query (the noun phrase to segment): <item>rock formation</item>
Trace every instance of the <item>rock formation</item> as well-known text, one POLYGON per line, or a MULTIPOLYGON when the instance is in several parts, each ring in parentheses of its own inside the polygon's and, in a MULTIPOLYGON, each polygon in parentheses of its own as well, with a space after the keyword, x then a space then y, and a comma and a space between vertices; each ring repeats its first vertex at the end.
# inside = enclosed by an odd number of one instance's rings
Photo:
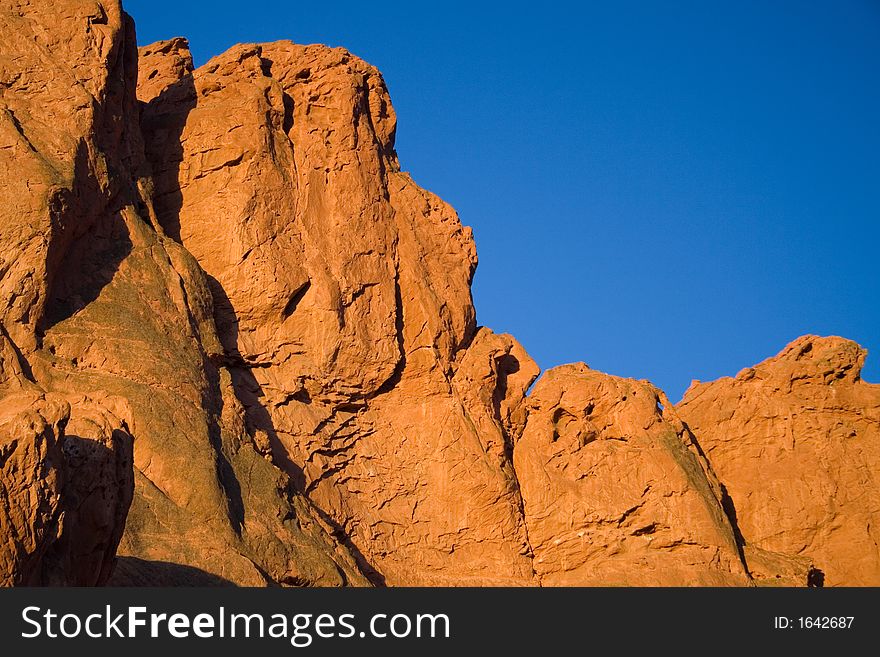
POLYGON ((705 384, 694 383, 677 409, 699 441, 730 496, 736 511, 736 520, 746 542, 767 550, 809 557, 823 573, 825 585, 880 585, 880 392, 880 386, 859 380, 866 352, 853 342, 835 337, 804 336, 793 342, 777 355, 732 377, 705 384))
POLYGON ((62 401, 38 394, 23 392, 5 396, 0 425, 0 533, 4 538, 0 551, 0 585, 92 585, 105 582, 109 574, 131 496, 130 441, 121 448, 114 441, 86 440, 64 433, 70 417, 70 407, 62 401))
POLYGON ((4 519, 6 582, 35 581, 31 573, 57 569, 57 563, 110 544, 108 561, 89 579, 70 569, 68 583, 106 582, 128 506, 132 476, 136 489, 120 553, 139 557, 119 570, 138 583, 175 581, 176 572, 190 582, 195 571, 238 583, 366 584, 350 553, 332 538, 310 503, 295 491, 288 476, 261 456, 254 438, 247 431, 214 324, 213 299, 206 276, 193 257, 156 225, 151 181, 143 152, 136 95, 137 55, 133 25, 116 2, 33 1, 0 11, 0 36, 4 44, 0 66, 0 165, 4 181, 0 211, 4 305, 2 313, 4 390, 25 389, 69 405, 68 435, 62 438, 63 414, 20 406, 22 413, 7 424, 3 451, 12 454, 10 481, 3 471, 9 520, 4 519), (134 472, 121 438, 124 434, 134 438, 134 472), (65 476, 65 469, 84 470, 83 480, 65 476), (118 479, 114 490, 88 489, 118 479), (63 527, 54 543, 52 522, 63 527), (103 447, 122 460, 100 455, 103 447), (65 467, 57 461, 59 448, 65 455, 65 467), (62 554, 52 558, 51 544, 62 554))
MULTIPOLYGON (((0 11, 0 245, 0 283, 6 304, 0 310, 0 584, 273 585, 732 585, 817 583, 816 561, 832 583, 877 583, 876 557, 843 545, 860 531, 869 539, 876 517, 877 394, 840 355, 833 396, 825 382, 776 387, 774 399, 821 427, 853 426, 860 443, 834 442, 821 452, 825 477, 813 487, 827 515, 800 513, 812 500, 786 497, 788 472, 765 460, 750 416, 711 416, 737 403, 724 380, 675 409, 651 384, 600 374, 581 364, 551 369, 534 385, 540 370, 516 339, 477 326, 470 288, 477 261, 473 238, 450 207, 402 172, 394 148, 396 117, 380 73, 344 49, 283 43, 238 45, 195 70, 184 38, 136 48, 133 24, 116 1, 21 0, 0 11), (727 445, 748 445, 743 457, 727 445)), ((802 469, 819 453, 805 447, 791 458, 802 469)))
POLYGON ((660 391, 649 384, 597 373, 582 365, 568 365, 546 372, 528 399, 528 421, 513 454, 517 473, 522 483, 526 523, 535 558, 535 570, 546 585, 744 585, 750 582, 734 531, 722 507, 720 489, 692 437, 660 391))
POLYGON ((395 119, 383 80, 375 69, 341 49, 283 43, 237 46, 193 72, 183 41, 175 40, 141 50, 144 135, 156 182, 156 209, 160 225, 194 255, 210 279, 224 354, 248 426, 269 458, 292 477, 366 563, 374 581, 392 584, 529 584, 532 573, 519 496, 503 429, 493 406, 525 390, 514 386, 496 394, 498 360, 523 351, 510 339, 476 331, 469 287, 477 260, 472 239, 448 204, 419 188, 400 170, 393 148, 395 119), (465 376, 478 390, 461 389, 465 376))
POLYGON ((135 105, 119 93, 126 78, 134 74, 133 42, 125 51, 122 12, 107 12, 94 2, 65 7, 57 16, 52 3, 11 2, 0 11, 0 163, 3 183, 0 189, 0 284, 3 302, 0 314, 0 396, 3 400, 0 436, 0 583, 95 585, 108 580, 132 495, 132 445, 127 424, 97 388, 68 381, 66 370, 77 365, 53 353, 51 328, 87 301, 108 272, 108 261, 126 245, 112 230, 129 210, 124 181, 110 172, 128 164, 140 132, 125 129, 118 119, 135 105))

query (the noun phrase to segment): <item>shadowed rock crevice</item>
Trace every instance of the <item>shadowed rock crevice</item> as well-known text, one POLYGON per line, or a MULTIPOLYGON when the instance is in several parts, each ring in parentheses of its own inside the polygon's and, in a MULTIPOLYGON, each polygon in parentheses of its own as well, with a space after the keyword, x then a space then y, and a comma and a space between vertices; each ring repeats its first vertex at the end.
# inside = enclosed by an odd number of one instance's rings
POLYGON ((349 533, 331 517, 326 513, 315 507, 317 512, 320 516, 331 528, 331 534, 336 539, 344 546, 351 551, 355 558, 358 566, 365 575, 371 584, 376 587, 385 587, 387 584, 385 576, 378 570, 371 563, 352 541, 349 533))
MULTIPOLYGON (((184 158, 181 138, 189 112, 196 107, 196 92, 192 74, 186 71, 181 79, 173 82, 161 91, 157 97, 146 103, 140 103, 141 125, 145 135, 145 156, 150 165, 154 189, 153 201, 157 217, 166 235, 177 242, 181 242, 179 214, 182 204, 182 195, 179 182, 180 170, 184 158)), ((184 71, 193 69, 190 57, 188 66, 184 64, 184 71)))
POLYGON ((177 242, 181 241, 179 219, 182 197, 179 181, 180 170, 183 163, 183 149, 181 138, 189 113, 196 107, 197 95, 192 74, 193 64, 186 39, 177 38, 142 50, 140 54, 141 63, 137 81, 140 128, 144 136, 144 154, 151 176, 155 212, 164 233, 177 242), (149 64, 160 64, 155 69, 149 64))
POLYGON ((206 571, 182 564, 160 561, 151 561, 133 557, 118 557, 112 576, 107 586, 124 587, 230 587, 236 586, 233 582, 206 571))
POLYGON ((123 207, 95 207, 96 199, 102 199, 103 195, 89 159, 88 147, 85 141, 81 141, 75 156, 73 189, 68 193, 59 193, 52 209, 54 234, 47 257, 48 269, 50 273, 46 308, 37 330, 42 334, 95 300, 106 285, 110 283, 121 263, 132 250, 132 241, 122 213, 123 207))
POLYGON ((66 400, 57 395, 36 394, 32 391, 5 398, 0 419, 0 534, 5 539, 0 545, 0 584, 39 586, 91 586, 103 584, 109 577, 132 498, 132 439, 124 425, 113 428, 119 421, 95 406, 91 418, 85 409, 76 408, 74 418, 66 400), (76 434, 89 431, 88 439, 76 434))
MULTIPOLYGON (((745 550, 746 545, 746 541, 739 526, 736 509, 732 499, 725 485, 718 481, 719 501, 733 531, 738 551, 742 562, 747 571, 751 572, 745 550)), ((711 463, 705 453, 697 439, 686 422, 682 422, 682 426, 688 434, 690 443, 699 455, 707 464, 711 463)))
POLYGON ((64 434, 61 446, 65 465, 64 484, 62 490, 63 528, 57 541, 50 547, 43 560, 49 567, 45 567, 39 584, 51 586, 59 585, 90 586, 108 581, 112 571, 117 548, 123 532, 134 489, 133 477, 131 472, 133 440, 126 427, 111 430, 106 439, 85 438, 68 432, 64 434))
MULTIPOLYGON (((258 452, 268 458, 290 476, 296 490, 301 492, 305 490, 305 483, 302 469, 292 461, 283 446, 273 423, 272 417, 264 402, 266 395, 252 371, 253 365, 245 361, 238 349, 239 322, 232 304, 220 283, 215 278, 208 276, 215 311, 214 315, 224 352, 223 364, 229 372, 235 396, 244 409, 245 427, 249 436, 253 439, 258 452)), ((303 393, 308 394, 304 390, 299 393, 299 401, 303 400, 303 393)))

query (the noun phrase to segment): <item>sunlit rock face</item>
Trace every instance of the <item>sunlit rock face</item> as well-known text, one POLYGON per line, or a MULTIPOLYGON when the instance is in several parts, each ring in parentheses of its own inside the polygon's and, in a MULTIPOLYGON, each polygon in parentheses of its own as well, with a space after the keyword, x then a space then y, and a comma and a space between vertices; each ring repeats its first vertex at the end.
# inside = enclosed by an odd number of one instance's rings
POLYGON ((857 378, 865 352, 843 339, 801 338, 776 357, 733 378, 694 387, 676 408, 651 383, 605 375, 578 363, 543 373, 514 338, 477 325, 470 289, 477 261, 473 239, 452 208, 402 172, 394 148, 396 116, 379 71, 343 49, 285 43, 238 45, 196 69, 184 38, 137 48, 133 24, 117 2, 32 0, 0 11, 0 289, 0 584, 336 586, 395 585, 633 585, 878 584, 877 389, 857 378))
POLYGON ((824 585, 880 585, 880 478, 880 385, 865 383, 859 376, 867 353, 857 343, 837 337, 803 336, 786 347, 778 355, 739 373, 736 377, 691 386, 677 410, 697 437, 732 499, 740 529, 746 540, 766 550, 808 556, 824 574, 824 585))
POLYGON ((0 565, 3 584, 103 584, 112 574, 116 553, 130 557, 116 573, 138 583, 232 582, 242 584, 367 584, 351 552, 334 538, 313 507, 294 487, 288 475, 261 455, 255 435, 249 433, 216 329, 210 280, 189 252, 162 230, 153 207, 154 184, 143 146, 136 89, 138 56, 133 25, 117 2, 31 1, 0 9, 0 182, 0 286, 4 290, 0 338, 0 476, 0 565))

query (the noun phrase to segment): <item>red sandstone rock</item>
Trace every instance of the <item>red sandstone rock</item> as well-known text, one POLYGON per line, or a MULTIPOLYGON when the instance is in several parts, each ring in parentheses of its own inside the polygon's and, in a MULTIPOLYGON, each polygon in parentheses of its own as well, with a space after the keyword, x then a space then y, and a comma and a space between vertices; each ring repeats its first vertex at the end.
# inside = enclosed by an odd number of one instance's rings
POLYGON ((559 367, 545 373, 528 399, 528 420, 513 455, 523 495, 525 518, 534 555, 535 571, 543 585, 748 585, 750 580, 740 554, 733 529, 723 509, 718 485, 687 431, 661 392, 649 384, 598 373, 581 364, 559 367))
POLYGON ((366 584, 349 551, 333 539, 309 502, 294 491, 287 476, 258 453, 223 361, 207 277, 192 256, 160 230, 152 206, 153 185, 143 151, 135 90, 137 58, 133 27, 116 2, 70 2, 23 2, 0 13, 0 36, 4 44, 0 68, 1 168, 4 172, 0 221, 6 306, 0 314, 3 328, 3 391, 28 388, 69 405, 68 434, 61 436, 55 416, 39 418, 28 411, 12 420, 5 442, 30 448, 17 447, 12 455, 31 474, 6 473, 11 478, 6 527, 45 517, 61 523, 62 532, 11 529, 4 581, 34 583, 33 572, 51 573, 38 581, 101 584, 109 576, 135 480, 136 490, 120 553, 139 557, 126 563, 115 583, 189 583, 205 577, 244 584, 366 584), (28 487, 48 501, 36 509, 28 487), (65 465, 52 467, 60 447, 65 465), (134 474, 131 467, 130 435, 134 440, 134 474))
POLYGON ((651 384, 601 374, 579 364, 555 368, 534 384, 540 370, 514 338, 477 327, 470 287, 477 261, 472 236, 452 208, 402 173, 394 148, 396 117, 380 72, 343 49, 280 43, 237 46, 195 70, 184 38, 136 49, 132 24, 117 2, 18 0, 0 11, 0 324, 0 584, 256 585, 732 585, 817 583, 816 564, 833 584, 877 584, 878 492, 871 475, 878 468, 879 389, 857 379, 864 351, 840 339, 802 338, 777 357, 729 379, 692 388, 677 410, 651 384))
POLYGON ((237 393, 245 405, 248 422, 275 463, 286 470, 369 564, 375 581, 399 584, 532 583, 532 572, 508 441, 497 404, 510 414, 538 369, 511 339, 476 333, 469 286, 477 259, 469 229, 463 228, 453 210, 400 172, 393 146, 395 119, 383 80, 375 69, 343 50, 288 43, 238 46, 190 74, 180 41, 142 48, 144 131, 156 180, 158 217, 167 234, 177 237, 211 277, 221 339, 237 393), (513 360, 512 349, 524 360, 526 384, 496 392, 500 360, 513 360), (479 344, 482 361, 469 354, 479 344), (462 387, 462 378, 479 376, 462 387))
POLYGON ((880 585, 880 489, 876 475, 880 468, 880 386, 863 382, 859 375, 867 353, 854 342, 835 337, 803 336, 789 345, 778 355, 740 373, 735 377, 691 386, 677 409, 696 436, 732 499, 742 536, 755 546, 780 553, 808 556, 824 574, 825 585, 880 585))

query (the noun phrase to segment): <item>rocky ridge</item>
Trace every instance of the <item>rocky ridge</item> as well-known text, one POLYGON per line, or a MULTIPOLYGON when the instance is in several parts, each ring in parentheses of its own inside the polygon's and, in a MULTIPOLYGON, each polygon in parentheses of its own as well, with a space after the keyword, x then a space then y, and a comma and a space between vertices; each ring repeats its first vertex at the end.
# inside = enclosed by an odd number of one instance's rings
POLYGON ((394 148, 396 117, 381 73, 344 49, 287 42, 238 45, 196 69, 184 38, 136 48, 134 26, 117 2, 23 0, 0 12, 0 121, 0 235, 4 300, 0 321, 0 557, 2 584, 309 585, 795 585, 880 584, 877 554, 880 388, 858 380, 864 351, 845 340, 802 337, 777 357, 729 379, 693 387, 677 407, 650 383, 612 377, 576 363, 542 373, 517 340, 477 325, 470 287, 477 261, 472 235, 449 205, 416 185, 401 168, 394 148))

